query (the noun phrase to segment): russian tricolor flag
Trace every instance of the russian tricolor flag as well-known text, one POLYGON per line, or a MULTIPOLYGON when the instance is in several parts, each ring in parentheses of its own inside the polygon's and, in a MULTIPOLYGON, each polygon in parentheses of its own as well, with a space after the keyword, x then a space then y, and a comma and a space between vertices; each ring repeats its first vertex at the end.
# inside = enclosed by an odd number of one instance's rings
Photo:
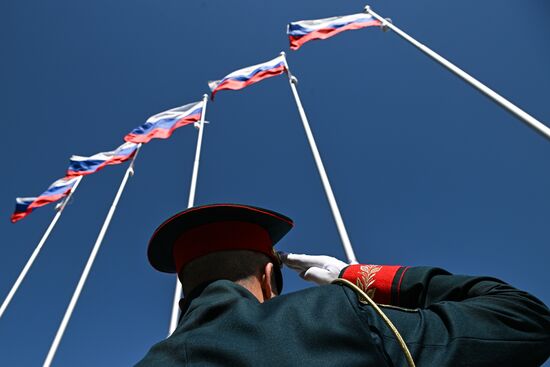
POLYGON ((182 126, 199 121, 203 110, 204 102, 201 101, 192 103, 179 107, 162 112, 150 117, 144 124, 136 128, 124 137, 124 140, 128 142, 139 143, 146 143, 155 138, 168 139, 174 130, 182 126))
POLYGON ((67 171, 67 176, 73 176, 86 175, 94 173, 105 167, 107 165, 113 165, 122 163, 133 157, 137 149, 138 144, 130 142, 126 142, 113 151, 98 153, 92 156, 88 157, 73 155, 70 159, 70 165, 67 171))
POLYGON ((56 201, 66 196, 80 178, 78 177, 65 177, 56 181, 44 192, 40 196, 36 197, 16 198, 16 207, 14 212, 11 217, 12 224, 22 219, 32 212, 35 209, 56 201))
POLYGON ((211 97, 213 99, 217 91, 224 90, 239 90, 262 80, 284 73, 287 69, 284 56, 279 56, 272 60, 235 71, 224 77, 223 79, 209 82, 208 84, 212 92, 211 97))
POLYGON ((381 26, 382 24, 379 20, 375 19, 372 15, 364 13, 348 15, 315 20, 306 20, 289 23, 287 30, 291 50, 298 50, 303 44, 311 40, 320 39, 327 39, 343 31, 363 28, 373 26, 381 26))

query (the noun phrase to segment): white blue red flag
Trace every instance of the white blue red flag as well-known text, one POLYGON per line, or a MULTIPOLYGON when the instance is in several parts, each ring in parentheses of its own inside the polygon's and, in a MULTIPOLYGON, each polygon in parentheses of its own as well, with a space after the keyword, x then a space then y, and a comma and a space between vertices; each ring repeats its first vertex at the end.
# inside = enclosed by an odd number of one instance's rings
POLYGON ((203 101, 192 103, 162 112, 148 118, 144 124, 136 128, 124 137, 124 140, 128 142, 139 143, 146 143, 155 138, 165 139, 169 138, 174 130, 182 126, 196 122, 200 120, 204 105, 203 101))
POLYGON ((36 197, 16 198, 16 207, 14 212, 11 217, 11 221, 14 223, 22 219, 32 212, 35 209, 56 201, 68 195, 71 190, 80 178, 76 177, 65 177, 56 181, 44 192, 40 196, 36 197))
POLYGON ((67 171, 67 176, 73 176, 86 175, 94 173, 105 167, 107 165, 113 165, 122 163, 133 157, 137 149, 138 144, 130 142, 126 142, 113 151, 98 153, 92 156, 88 157, 73 155, 70 159, 70 165, 67 171))
POLYGON ((285 60, 283 56, 280 56, 272 60, 235 71, 229 74, 220 80, 214 81, 210 81, 208 84, 212 92, 211 97, 213 99, 217 91, 224 90, 239 90, 262 80, 284 73, 287 69, 285 60))
POLYGON ((322 39, 326 39, 344 31, 363 28, 373 26, 381 26, 382 24, 379 20, 375 19, 372 15, 363 13, 344 16, 338 16, 329 18, 314 20, 306 20, 289 23, 287 30, 291 50, 298 50, 303 44, 311 40, 322 39))

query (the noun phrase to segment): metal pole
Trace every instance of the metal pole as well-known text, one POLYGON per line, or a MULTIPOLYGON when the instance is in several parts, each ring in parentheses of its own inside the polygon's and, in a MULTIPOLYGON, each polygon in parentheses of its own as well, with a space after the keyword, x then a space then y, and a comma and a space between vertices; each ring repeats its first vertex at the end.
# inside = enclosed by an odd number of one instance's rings
MULTIPOLYGON (((194 203, 196 187, 199 165, 201 150, 203 133, 205 120, 208 97, 208 95, 204 93, 203 98, 204 103, 200 121, 197 126, 198 130, 198 134, 195 158, 194 163, 190 188, 188 203, 188 208, 193 207, 194 203)), ((179 307, 179 300, 183 297, 182 287, 176 276, 176 287, 174 295, 173 304, 169 328, 169 335, 171 335, 177 326, 180 312, 179 307)))
POLYGON ((491 89, 461 69, 426 46, 413 38, 394 25, 390 22, 371 10, 370 6, 366 6, 364 11, 382 22, 383 27, 390 29, 424 53, 439 63, 453 73, 458 76, 491 99, 512 114, 548 139, 550 139, 550 128, 527 113, 502 96, 491 89))
POLYGON ((0 318, 2 317, 17 290, 24 279, 35 260, 56 224, 62 213, 66 205, 76 190, 83 176, 79 176, 75 184, 66 198, 65 198, 53 219, 42 237, 37 246, 30 257, 4 301, 0 307, 0 318))
POLYGON ((191 208, 194 204, 195 195, 197 179, 198 175, 199 164, 201 151, 203 132, 207 107, 208 95, 204 93, 203 98, 203 103, 204 103, 200 121, 198 125, 198 137, 192 177, 189 195, 188 204, 188 208, 191 208))
POLYGON ((176 274, 176 287, 174 295, 173 304, 170 321, 169 331, 168 336, 169 336, 173 333, 177 326, 180 312, 179 307, 179 300, 182 298, 183 294, 181 283, 179 281, 176 274))
POLYGON ((117 206, 128 179, 130 175, 134 174, 133 166, 142 144, 139 144, 135 154, 129 166, 126 171, 117 193, 98 236, 92 250, 79 281, 68 306, 46 358, 43 365, 45 367, 49 367, 52 362, 59 345, 72 314, 88 276, 96 256, 98 252, 117 206))
POLYGON ((318 150, 310 127, 299 96, 297 90, 296 85, 298 81, 292 74, 289 68, 284 51, 280 53, 284 57, 290 84, 305 131, 322 183, 336 224, 348 262, 353 263, 357 263, 356 257, 342 218, 326 172, 318 150))

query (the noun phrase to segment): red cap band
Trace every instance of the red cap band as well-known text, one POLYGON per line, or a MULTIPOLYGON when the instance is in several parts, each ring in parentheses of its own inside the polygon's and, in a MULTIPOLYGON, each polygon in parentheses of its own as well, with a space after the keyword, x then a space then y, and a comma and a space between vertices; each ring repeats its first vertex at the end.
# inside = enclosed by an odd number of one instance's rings
POLYGON ((216 222, 202 225, 184 232, 174 243, 173 252, 177 272, 179 273, 184 266, 191 261, 199 257, 215 252, 229 250, 249 250, 263 253, 273 260, 274 257, 273 244, 268 232, 264 228, 259 225, 247 222, 235 221, 228 221, 226 222, 216 222))

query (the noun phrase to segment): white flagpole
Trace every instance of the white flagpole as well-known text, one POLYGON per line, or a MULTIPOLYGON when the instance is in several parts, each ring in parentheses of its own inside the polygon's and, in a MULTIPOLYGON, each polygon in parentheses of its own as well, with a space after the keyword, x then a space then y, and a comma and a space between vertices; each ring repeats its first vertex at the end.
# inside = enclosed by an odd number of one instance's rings
POLYGON ((198 174, 199 165, 203 135, 205 120, 207 105, 208 98, 208 94, 203 94, 203 103, 204 103, 200 121, 197 127, 198 129, 198 135, 197 142, 196 151, 193 170, 188 202, 188 209, 194 206, 195 193, 198 174))
POLYGON ((76 190, 83 176, 79 176, 73 187, 70 192, 67 196, 63 201, 56 214, 27 262, 11 289, 6 298, 0 307, 0 318, 1 318, 19 287, 26 276, 28 272, 49 236, 51 232, 55 226, 63 211, 68 202, 76 190))
POLYGON ((98 236, 92 250, 79 281, 68 306, 46 358, 43 365, 45 367, 49 367, 52 362, 59 345, 72 314, 88 276, 96 256, 98 252, 117 206, 129 177, 134 174, 133 166, 142 144, 140 143, 132 160, 126 171, 117 193, 98 236))
POLYGON ((326 172, 318 150, 298 93, 296 86, 297 82, 297 78, 293 76, 289 68, 286 58, 285 53, 281 51, 281 55, 284 57, 289 79, 289 83, 295 99, 297 106, 309 144, 318 169, 321 180, 337 227, 348 262, 353 263, 357 263, 357 260, 342 218, 326 172))
MULTIPOLYGON (((207 104, 208 98, 208 94, 203 94, 203 101, 204 103, 200 121, 195 125, 198 129, 198 134, 194 164, 193 169, 190 189, 187 208, 193 207, 194 203, 196 187, 202 143, 203 132, 204 128, 207 104)), ((174 295, 173 304, 168 335, 171 335, 177 326, 180 312, 179 307, 179 301, 182 297, 182 287, 176 276, 176 287, 174 295)))
POLYGON ((401 37, 430 57, 474 87, 512 114, 535 130, 548 139, 550 139, 550 128, 545 125, 523 110, 464 71, 423 44, 419 42, 397 27, 390 21, 383 18, 372 10, 370 6, 366 6, 364 11, 382 22, 383 27, 391 29, 401 37))

